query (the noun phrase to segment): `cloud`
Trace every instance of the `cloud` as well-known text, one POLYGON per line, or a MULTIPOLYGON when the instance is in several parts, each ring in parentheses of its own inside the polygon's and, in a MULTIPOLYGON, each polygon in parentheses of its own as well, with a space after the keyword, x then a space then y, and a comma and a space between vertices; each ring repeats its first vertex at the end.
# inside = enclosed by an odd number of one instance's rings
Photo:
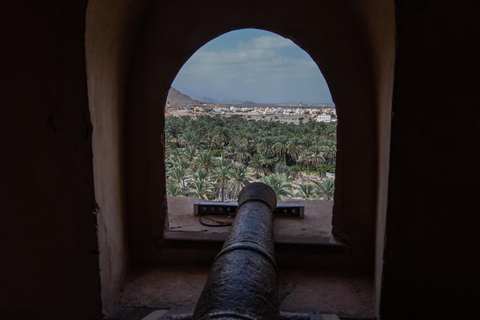
POLYGON ((291 40, 284 38, 280 36, 272 35, 264 35, 266 36, 261 36, 253 39, 245 43, 239 41, 238 47, 241 48, 269 49, 282 48, 296 46, 291 40))
MULTIPOLYGON (((239 98, 262 102, 266 102, 272 99, 286 99, 290 96, 290 100, 297 100, 301 98, 296 96, 294 91, 301 91, 305 97, 305 90, 299 90, 295 88, 311 88, 311 82, 327 87, 325 82, 316 64, 310 59, 306 59, 305 53, 290 40, 273 34, 253 38, 248 41, 240 42, 234 48, 224 48, 215 50, 202 48, 195 53, 182 68, 175 80, 174 85, 188 87, 192 90, 205 92, 209 86, 229 93, 239 98), (295 54, 295 48, 299 53, 295 54)), ((300 100, 313 100, 315 95, 325 90, 318 90, 310 94, 311 98, 306 97, 300 100)), ((327 100, 332 98, 325 99, 316 97, 321 100, 327 100)))

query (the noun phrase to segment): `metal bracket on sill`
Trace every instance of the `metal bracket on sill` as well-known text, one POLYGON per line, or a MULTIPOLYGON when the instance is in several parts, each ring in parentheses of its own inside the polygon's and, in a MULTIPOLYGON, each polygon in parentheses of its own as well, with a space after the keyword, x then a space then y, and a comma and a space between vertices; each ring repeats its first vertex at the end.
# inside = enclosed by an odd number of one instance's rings
MULTIPOLYGON (((197 216, 200 214, 205 215, 227 215, 234 216, 236 211, 238 207, 238 203, 211 202, 198 202, 194 204, 194 215, 197 216)), ((295 217, 303 219, 304 217, 304 205, 296 204, 278 204, 274 212, 274 216, 279 217, 295 217)))

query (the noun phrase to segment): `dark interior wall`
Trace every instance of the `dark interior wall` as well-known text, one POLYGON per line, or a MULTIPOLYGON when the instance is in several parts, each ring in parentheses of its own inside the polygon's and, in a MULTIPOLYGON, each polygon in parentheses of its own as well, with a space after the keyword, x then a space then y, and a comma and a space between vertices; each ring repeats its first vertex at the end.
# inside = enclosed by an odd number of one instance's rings
MULTIPOLYGON (((379 79, 385 76, 380 65, 385 63, 373 48, 378 38, 368 36, 369 28, 364 26, 365 21, 378 18, 385 13, 393 19, 392 5, 386 9, 376 6, 366 14, 356 4, 325 1, 296 4, 289 1, 276 1, 274 8, 270 2, 246 1, 236 2, 214 1, 207 6, 197 1, 177 2, 156 2, 149 11, 145 28, 137 47, 126 113, 126 142, 127 206, 130 242, 135 248, 134 261, 151 262, 156 253, 155 240, 162 237, 162 226, 166 215, 166 199, 158 196, 165 194, 165 175, 163 166, 157 165, 164 162, 163 145, 164 104, 168 90, 176 74, 188 58, 205 43, 228 31, 244 28, 256 28, 268 30, 290 38, 311 55, 321 69, 328 83, 340 117, 338 139, 337 172, 341 179, 337 179, 333 222, 336 234, 351 244, 351 259, 344 260, 366 270, 373 272, 377 202, 379 147, 377 125, 380 106, 376 86, 378 66, 379 79)), ((390 39, 385 43, 392 45, 388 62, 391 67, 394 33, 390 24, 381 25, 390 39)))
POLYGON ((0 229, 0 314, 3 319, 98 319, 101 315, 100 284, 96 225, 92 209, 94 202, 90 115, 88 107, 84 47, 86 1, 51 1, 14 1, 3 3, 0 12, 0 28, 2 43, 2 91, 0 103, 2 109, 0 142, 2 153, 0 170, 2 203, 0 229))
POLYGON ((88 94, 93 130, 92 140, 94 173, 95 198, 99 208, 97 213, 100 268, 103 307, 107 308, 111 305, 127 273, 129 251, 126 234, 125 191, 124 178, 124 113, 131 56, 135 46, 135 36, 142 24, 141 17, 147 1, 131 0, 91 0, 88 4, 86 16, 86 30, 85 37, 87 72, 88 94))
MULTIPOLYGON (((3 3, 0 20, 2 37, 2 109, 0 142, 4 149, 0 171, 2 182, 2 222, 0 226, 0 245, 2 256, 0 267, 0 308, 2 316, 12 319, 97 319, 101 313, 99 262, 93 206, 95 200, 91 132, 85 59, 85 26, 86 1, 25 1, 3 3)), ((385 269, 380 308, 384 319, 466 317, 475 317, 473 307, 478 299, 473 286, 479 267, 475 261, 479 227, 477 198, 479 171, 478 137, 480 137, 478 79, 479 31, 475 7, 465 1, 454 6, 432 1, 398 1, 396 5, 398 50, 396 58, 385 269)), ((193 1, 187 6, 159 1, 155 11, 137 46, 134 80, 126 116, 131 116, 126 131, 127 151, 139 152, 125 164, 138 168, 129 173, 127 191, 135 201, 126 204, 128 211, 145 217, 128 221, 134 238, 130 244, 147 244, 138 256, 151 256, 156 236, 160 237, 165 200, 156 196, 164 190, 162 137, 163 110, 167 89, 181 65, 200 46, 214 37, 235 28, 252 27, 263 28, 292 38, 314 58, 326 76, 339 109, 348 118, 348 111, 366 105, 366 114, 358 111, 342 125, 350 129, 357 142, 374 141, 377 145, 364 150, 358 146, 351 151, 344 149, 355 143, 345 142, 339 153, 340 158, 360 157, 350 170, 343 164, 346 181, 339 186, 342 205, 335 210, 355 216, 351 222, 337 221, 341 232, 366 225, 372 232, 367 235, 367 257, 374 254, 373 246, 375 218, 368 210, 379 210, 380 172, 385 153, 382 131, 363 131, 360 125, 385 124, 389 113, 368 105, 388 100, 388 94, 379 99, 375 83, 384 81, 389 72, 374 61, 386 51, 371 48, 386 45, 380 37, 370 38, 361 15, 380 18, 381 8, 346 8, 337 3, 317 2, 324 5, 322 10, 299 3, 278 1, 274 12, 271 3, 213 1, 210 12, 193 1), (182 22, 172 17, 178 11, 186 15, 182 22), (357 175, 356 171, 365 166, 369 169, 357 175), (367 204, 357 201, 367 194, 367 204), (351 195, 348 190, 361 191, 351 195)), ((101 81, 116 79, 115 72, 131 66, 123 55, 111 75, 101 81)), ((375 32, 389 23, 367 24, 375 32)), ((108 61, 108 54, 98 61, 108 61)))
MULTIPOLYGON (((361 27, 366 28, 367 40, 370 45, 373 72, 374 94, 376 108, 377 152, 378 163, 377 172, 377 186, 376 193, 377 201, 376 205, 375 252, 375 296, 379 298, 381 289, 381 279, 383 263, 384 237, 385 233, 389 165, 391 118, 391 110, 393 90, 395 55, 395 9, 393 1, 360 1, 356 2, 362 19, 361 27)), ((380 299, 376 299, 376 313, 378 313, 380 299)))
POLYGON ((480 169, 480 155, 479 150, 480 124, 479 65, 480 47, 478 43, 480 36, 477 5, 472 1, 462 1, 454 4, 443 1, 396 1, 397 11, 397 53, 393 107, 392 144, 388 214, 387 219, 385 265, 381 307, 382 319, 478 318, 478 289, 476 280, 480 267, 478 262, 479 206, 478 202, 480 169))

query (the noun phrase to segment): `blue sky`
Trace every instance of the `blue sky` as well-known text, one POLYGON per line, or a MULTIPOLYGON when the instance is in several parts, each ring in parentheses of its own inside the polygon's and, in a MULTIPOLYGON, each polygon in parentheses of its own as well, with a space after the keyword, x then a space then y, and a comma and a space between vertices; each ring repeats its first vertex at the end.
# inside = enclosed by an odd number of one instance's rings
POLYGON ((318 67, 313 61, 308 54, 291 41, 276 34, 258 29, 243 29, 224 34, 207 43, 201 48, 186 62, 177 75, 172 86, 184 93, 196 98, 207 97, 215 99, 231 99, 248 100, 258 103, 297 103, 301 101, 305 103, 332 103, 332 99, 327 85, 318 67))

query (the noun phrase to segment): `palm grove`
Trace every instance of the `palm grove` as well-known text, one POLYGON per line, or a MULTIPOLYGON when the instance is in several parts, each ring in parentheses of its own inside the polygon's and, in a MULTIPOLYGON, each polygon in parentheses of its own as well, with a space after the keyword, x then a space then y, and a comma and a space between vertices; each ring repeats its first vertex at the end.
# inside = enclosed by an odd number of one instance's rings
POLYGON ((280 201, 290 198, 333 200, 334 186, 333 180, 325 178, 326 172, 334 172, 336 157, 336 123, 327 123, 311 121, 299 124, 249 120, 238 116, 226 118, 220 117, 200 116, 196 119, 185 116, 179 117, 170 116, 166 118, 165 131, 167 180, 167 194, 171 196, 191 196, 207 200, 234 201, 243 187, 253 181, 261 181, 272 187, 280 201), (303 177, 300 183, 294 183, 299 176, 303 177))

